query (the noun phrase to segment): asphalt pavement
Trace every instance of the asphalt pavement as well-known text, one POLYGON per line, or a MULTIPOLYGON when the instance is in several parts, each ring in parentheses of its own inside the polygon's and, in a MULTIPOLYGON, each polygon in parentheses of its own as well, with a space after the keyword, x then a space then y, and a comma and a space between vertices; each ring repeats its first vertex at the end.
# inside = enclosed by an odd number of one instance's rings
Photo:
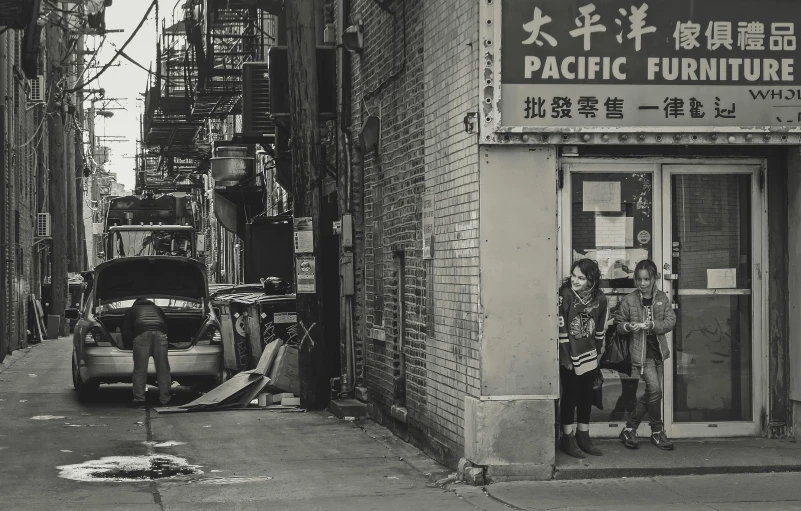
MULTIPOLYGON (((370 421, 342 421, 325 412, 238 410, 161 415, 151 409, 141 410, 126 407, 131 397, 130 385, 102 386, 93 402, 79 404, 71 383, 70 363, 71 339, 63 338, 33 346, 27 353, 16 353, 0 370, 0 455, 0 510, 188 510, 245 509, 318 510, 339 509, 384 511, 418 509, 465 510, 476 509, 452 492, 434 483, 451 472, 370 421)), ((190 390, 178 388, 173 400, 178 404, 197 397, 190 390)), ((156 390, 151 386, 149 396, 155 406, 156 390)))
MULTIPOLYGON (((624 477, 612 470, 600 479, 597 466, 592 479, 511 482, 475 487, 444 481, 452 472, 369 420, 343 422, 326 412, 239 410, 162 415, 151 409, 129 409, 130 385, 102 386, 94 401, 79 404, 71 384, 70 365, 71 340, 62 337, 15 353, 0 364, 0 510, 9 510, 247 510, 432 510, 455 511, 479 509, 493 511, 514 509, 535 510, 774 510, 801 509, 801 475, 797 473, 746 473, 640 477, 624 477)), ((177 405, 197 397, 190 389, 176 388, 174 400, 177 405)), ((665 453, 644 451, 640 455, 651 457, 665 453)), ((155 388, 148 389, 155 406, 155 388)))

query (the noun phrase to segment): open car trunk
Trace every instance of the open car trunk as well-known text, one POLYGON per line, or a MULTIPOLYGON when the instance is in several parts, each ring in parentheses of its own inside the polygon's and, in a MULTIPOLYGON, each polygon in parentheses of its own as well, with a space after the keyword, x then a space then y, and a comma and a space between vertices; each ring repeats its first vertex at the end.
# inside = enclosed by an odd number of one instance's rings
MULTIPOLYGON (((202 309, 192 310, 170 310, 165 308, 164 312, 168 322, 168 341, 170 350, 185 349, 194 344, 196 335, 205 319, 202 309)), ((119 348, 125 350, 132 350, 132 339, 123 341, 122 336, 124 317, 127 309, 120 309, 97 316, 97 320, 104 326, 114 339, 119 348)))

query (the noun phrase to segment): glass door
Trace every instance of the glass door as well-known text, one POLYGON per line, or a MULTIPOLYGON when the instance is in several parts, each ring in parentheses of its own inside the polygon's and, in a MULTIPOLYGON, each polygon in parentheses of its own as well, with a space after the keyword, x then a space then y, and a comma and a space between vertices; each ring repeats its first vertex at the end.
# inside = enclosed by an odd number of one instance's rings
POLYGON ((677 324, 672 336, 672 354, 666 365, 664 403, 667 432, 674 437, 752 436, 759 433, 759 411, 761 406, 762 286, 760 275, 762 234, 760 204, 759 165, 665 165, 662 169, 662 185, 665 207, 662 214, 664 255, 662 288, 671 296, 677 315, 677 324))
MULTIPOLYGON (((564 167, 566 178, 561 196, 562 228, 561 278, 568 276, 573 261, 586 257, 597 260, 601 273, 601 287, 609 301, 610 316, 618 308, 620 298, 634 290, 633 271, 637 261, 649 258, 662 265, 661 182, 658 165, 645 163, 619 162, 590 162, 586 163, 566 163, 564 167)), ((635 370, 628 374, 607 368, 602 370, 605 380, 603 387, 603 409, 592 407, 591 434, 596 437, 616 437, 632 412, 645 387, 635 370)), ((614 326, 607 327, 607 336, 611 336, 614 326)))

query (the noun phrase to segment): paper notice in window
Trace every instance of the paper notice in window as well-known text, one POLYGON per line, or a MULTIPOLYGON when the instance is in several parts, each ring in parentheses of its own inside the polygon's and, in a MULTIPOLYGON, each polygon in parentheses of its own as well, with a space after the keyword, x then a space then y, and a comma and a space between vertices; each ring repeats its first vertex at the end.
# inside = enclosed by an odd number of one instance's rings
POLYGON ((621 212, 621 189, 620 182, 606 182, 584 181, 582 200, 584 212, 621 212))
POLYGON ((632 217, 615 217, 597 216, 595 219, 595 243, 596 247, 611 247, 618 248, 633 247, 634 243, 634 222, 632 217))
POLYGON ((736 268, 728 268, 724 269, 707 269, 707 289, 731 289, 736 288, 737 278, 737 272, 736 268))

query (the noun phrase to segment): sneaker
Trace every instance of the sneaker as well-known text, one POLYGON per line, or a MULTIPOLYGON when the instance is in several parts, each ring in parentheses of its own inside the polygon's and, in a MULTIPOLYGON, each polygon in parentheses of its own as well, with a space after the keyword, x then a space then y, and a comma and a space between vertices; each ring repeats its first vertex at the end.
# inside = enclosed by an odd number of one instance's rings
POLYGON ((639 445, 638 438, 637 440, 636 429, 626 427, 620 433, 619 437, 625 447, 632 449, 638 449, 639 445))
POLYGON ((133 408, 146 408, 146 401, 142 401, 134 400, 130 402, 129 401, 128 407, 133 408))
POLYGON ((652 433, 650 438, 652 443, 660 449, 665 450, 674 450, 674 445, 668 438, 664 430, 661 431, 652 433))

